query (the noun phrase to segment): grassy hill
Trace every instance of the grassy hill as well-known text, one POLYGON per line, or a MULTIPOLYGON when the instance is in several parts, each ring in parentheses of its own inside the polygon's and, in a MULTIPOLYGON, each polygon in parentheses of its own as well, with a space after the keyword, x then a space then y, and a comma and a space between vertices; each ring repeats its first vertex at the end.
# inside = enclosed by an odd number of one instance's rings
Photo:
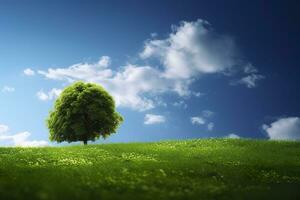
POLYGON ((207 139, 203 140, 170 141, 153 143, 114 144, 45 148, 0 148, 0 199, 51 199, 55 200, 66 199, 200 199, 300 199, 300 143, 294 142, 286 142, 222 139, 207 139))

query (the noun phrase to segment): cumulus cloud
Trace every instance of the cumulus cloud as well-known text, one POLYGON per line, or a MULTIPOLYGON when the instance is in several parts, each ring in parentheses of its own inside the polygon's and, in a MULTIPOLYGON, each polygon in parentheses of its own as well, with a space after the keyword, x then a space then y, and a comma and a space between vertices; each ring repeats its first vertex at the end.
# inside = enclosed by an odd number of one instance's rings
POLYGON ((183 21, 179 26, 173 26, 173 31, 168 38, 160 40, 154 39, 155 40, 150 40, 145 43, 144 50, 140 53, 140 57, 144 59, 152 57, 158 57, 166 69, 164 73, 165 77, 174 78, 188 79, 199 75, 200 74, 221 72, 230 68, 237 64, 238 60, 237 61, 238 54, 235 43, 231 37, 219 34, 215 32, 207 21, 199 19, 199 20, 192 22, 183 21))
POLYGON ((52 88, 54 89, 49 90, 51 91, 45 92, 42 90, 41 89, 38 93, 37 91, 37 96, 40 100, 45 101, 56 99, 61 93, 63 91, 60 89, 52 88))
POLYGON ((105 80, 97 81, 102 85, 113 95, 116 101, 117 106, 127 107, 142 111, 150 109, 155 107, 157 102, 154 100, 156 99, 146 95, 156 96, 155 95, 169 91, 175 90, 173 82, 166 79, 162 77, 160 72, 156 69, 149 66, 145 66, 127 65, 121 70, 115 73, 115 75, 105 80))
POLYGON ((9 146, 28 147, 34 147, 47 146, 49 145, 47 141, 41 140, 29 140, 29 138, 31 135, 31 133, 27 132, 23 132, 15 134, 9 134, 8 131, 9 130, 8 126, 4 125, 0 125, 0 143, 5 143, 6 145, 4 146, 9 146))
POLYGON ((227 136, 225 137, 229 138, 234 139, 239 139, 241 137, 236 134, 232 133, 227 136))
MULTIPOLYGON (((49 79, 71 82, 78 80, 90 82, 99 83, 111 93, 115 99, 117 106, 130 108, 141 111, 149 110, 159 105, 153 97, 169 92, 176 93, 179 97, 196 96, 201 96, 202 93, 191 91, 190 86, 193 82, 204 74, 225 73, 238 66, 243 65, 241 60, 234 41, 231 37, 215 32, 207 21, 199 20, 191 22, 184 21, 177 26, 172 26, 172 31, 167 38, 161 39, 151 38, 145 42, 144 47, 140 55, 141 61, 152 58, 158 59, 160 63, 159 67, 154 67, 147 65, 139 65, 127 64, 114 70, 110 67, 111 63, 111 59, 107 56, 102 56, 97 63, 78 63, 67 67, 51 68, 45 71, 41 70, 37 72, 49 79)), ((254 71, 248 67, 247 71, 254 71)))
POLYGON ((23 71, 24 75, 29 76, 34 76, 35 75, 35 71, 30 68, 28 68, 23 71))
POLYGON ((252 64, 247 62, 242 59, 235 42, 230 36, 219 34, 213 30, 210 24, 204 20, 198 19, 197 21, 189 22, 184 21, 178 26, 173 26, 173 32, 165 39, 154 39, 146 41, 144 48, 140 55, 141 59, 158 58, 164 67, 164 76, 174 79, 193 80, 204 74, 220 73, 229 74, 237 68, 241 68, 246 75, 238 81, 231 85, 244 84, 249 88, 253 88, 257 85, 256 82, 264 78, 252 64))
POLYGON ((5 93, 10 93, 15 91, 15 88, 10 86, 5 86, 2 88, 2 92, 5 93))
POLYGON ((191 117, 190 119, 192 124, 199 125, 203 125, 207 122, 206 121, 204 118, 200 117, 191 117))
MULTIPOLYGON (((162 76, 161 72, 159 70, 149 66, 138 66, 129 64, 116 71, 107 68, 108 64, 104 66, 96 63, 79 63, 66 68, 48 69, 48 71, 39 71, 39 73, 50 79, 59 80, 65 80, 71 82, 75 80, 83 80, 89 82, 99 83, 112 94, 116 102, 117 106, 132 108, 141 111, 147 110, 155 107, 156 103, 155 99, 149 97, 152 95, 167 92, 174 92, 181 96, 186 95, 187 93, 187 85, 179 81, 170 80, 162 76)), ((43 99, 48 99, 46 94, 40 91, 39 96, 43 99)), ((104 58, 102 57, 98 63, 104 58)))
POLYGON ((286 118, 281 118, 274 122, 269 125, 264 124, 262 127, 264 131, 268 134, 269 138, 273 140, 300 140, 300 118, 298 117, 288 117, 286 118))
POLYGON ((166 121, 165 117, 161 115, 147 114, 146 113, 144 120, 144 124, 149 125, 153 124, 157 124, 164 123, 166 121))

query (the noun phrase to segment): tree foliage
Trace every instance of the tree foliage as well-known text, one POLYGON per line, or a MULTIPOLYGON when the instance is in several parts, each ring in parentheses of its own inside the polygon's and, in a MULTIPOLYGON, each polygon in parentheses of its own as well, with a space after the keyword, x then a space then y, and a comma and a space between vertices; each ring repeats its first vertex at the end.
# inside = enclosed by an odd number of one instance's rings
POLYGON ((66 88, 55 102, 54 109, 51 111, 47 120, 47 124, 50 132, 50 140, 60 142, 66 141, 68 142, 81 141, 85 144, 90 140, 94 141, 100 137, 106 138, 106 137, 115 132, 123 120, 122 116, 115 110, 115 103, 111 95, 103 88, 99 85, 90 83, 86 83, 79 81, 66 88))

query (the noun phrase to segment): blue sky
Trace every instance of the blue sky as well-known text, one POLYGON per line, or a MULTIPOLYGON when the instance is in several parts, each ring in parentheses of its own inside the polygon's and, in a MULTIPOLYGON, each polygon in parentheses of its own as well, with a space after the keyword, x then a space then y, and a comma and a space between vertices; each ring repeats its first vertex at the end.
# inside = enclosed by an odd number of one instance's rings
POLYGON ((214 1, 0 1, 0 145, 29 146, 54 145, 48 141, 48 131, 44 122, 48 114, 61 90, 73 81, 82 80, 101 84, 115 97, 118 111, 124 116, 125 120, 117 134, 111 136, 105 142, 156 141, 166 139, 177 139, 211 137, 232 137, 274 139, 300 139, 299 77, 300 73, 298 54, 299 50, 299 34, 297 2, 269 1, 253 1, 249 2, 229 1, 224 2, 214 1))

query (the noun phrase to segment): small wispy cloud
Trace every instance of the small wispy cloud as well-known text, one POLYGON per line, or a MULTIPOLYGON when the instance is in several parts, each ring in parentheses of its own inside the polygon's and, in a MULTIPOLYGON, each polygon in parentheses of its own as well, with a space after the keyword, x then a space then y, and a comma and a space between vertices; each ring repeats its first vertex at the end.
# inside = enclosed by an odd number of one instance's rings
POLYGON ((45 101, 56 99, 61 93, 62 91, 61 89, 53 88, 54 89, 49 90, 51 91, 45 92, 42 90, 41 89, 38 93, 37 91, 37 96, 40 100, 45 101))
POLYGON ((192 92, 193 96, 198 97, 204 96, 206 94, 199 92, 193 92, 193 94, 192 92))
POLYGON ((259 81, 265 78, 266 77, 260 74, 259 74, 258 70, 250 63, 249 63, 245 65, 243 69, 243 73, 244 73, 243 77, 237 80, 234 80, 230 82, 230 85, 244 85, 248 88, 253 88, 257 87, 259 81))
POLYGON ((154 124, 158 124, 163 123, 167 120, 166 119, 165 117, 161 115, 147 114, 146 113, 144 120, 144 124, 149 125, 154 124))
POLYGON ((257 74, 252 74, 241 78, 237 83, 238 84, 242 84, 246 85, 247 88, 255 88, 257 86, 257 82, 260 80, 264 79, 265 77, 263 75, 257 74))
POLYGON ((212 111, 208 110, 204 110, 202 111, 200 116, 195 116, 190 118, 191 123, 195 125, 199 125, 201 126, 206 125, 206 127, 208 131, 212 131, 214 129, 215 125, 211 120, 212 119, 209 119, 213 117, 215 113, 212 111))
POLYGON ((244 73, 247 74, 258 73, 258 70, 250 63, 249 63, 245 65, 244 68, 244 73))
POLYGON ((158 36, 159 35, 155 32, 154 32, 150 34, 151 38, 154 38, 158 36))
POLYGON ((186 101, 181 100, 176 102, 175 101, 172 105, 175 107, 181 108, 180 107, 185 109, 189 106, 184 102, 186 101))
POLYGON ((4 93, 10 93, 15 91, 15 88, 10 86, 4 86, 1 91, 4 93))
POLYGON ((204 125, 206 122, 204 118, 195 116, 196 117, 191 117, 190 119, 192 124, 199 125, 204 125))
POLYGON ((29 76, 34 76, 35 75, 35 71, 30 68, 28 68, 23 71, 24 75, 29 76))
POLYGON ((214 114, 214 112, 209 110, 203 110, 202 112, 202 116, 206 118, 209 118, 213 116, 214 114))

